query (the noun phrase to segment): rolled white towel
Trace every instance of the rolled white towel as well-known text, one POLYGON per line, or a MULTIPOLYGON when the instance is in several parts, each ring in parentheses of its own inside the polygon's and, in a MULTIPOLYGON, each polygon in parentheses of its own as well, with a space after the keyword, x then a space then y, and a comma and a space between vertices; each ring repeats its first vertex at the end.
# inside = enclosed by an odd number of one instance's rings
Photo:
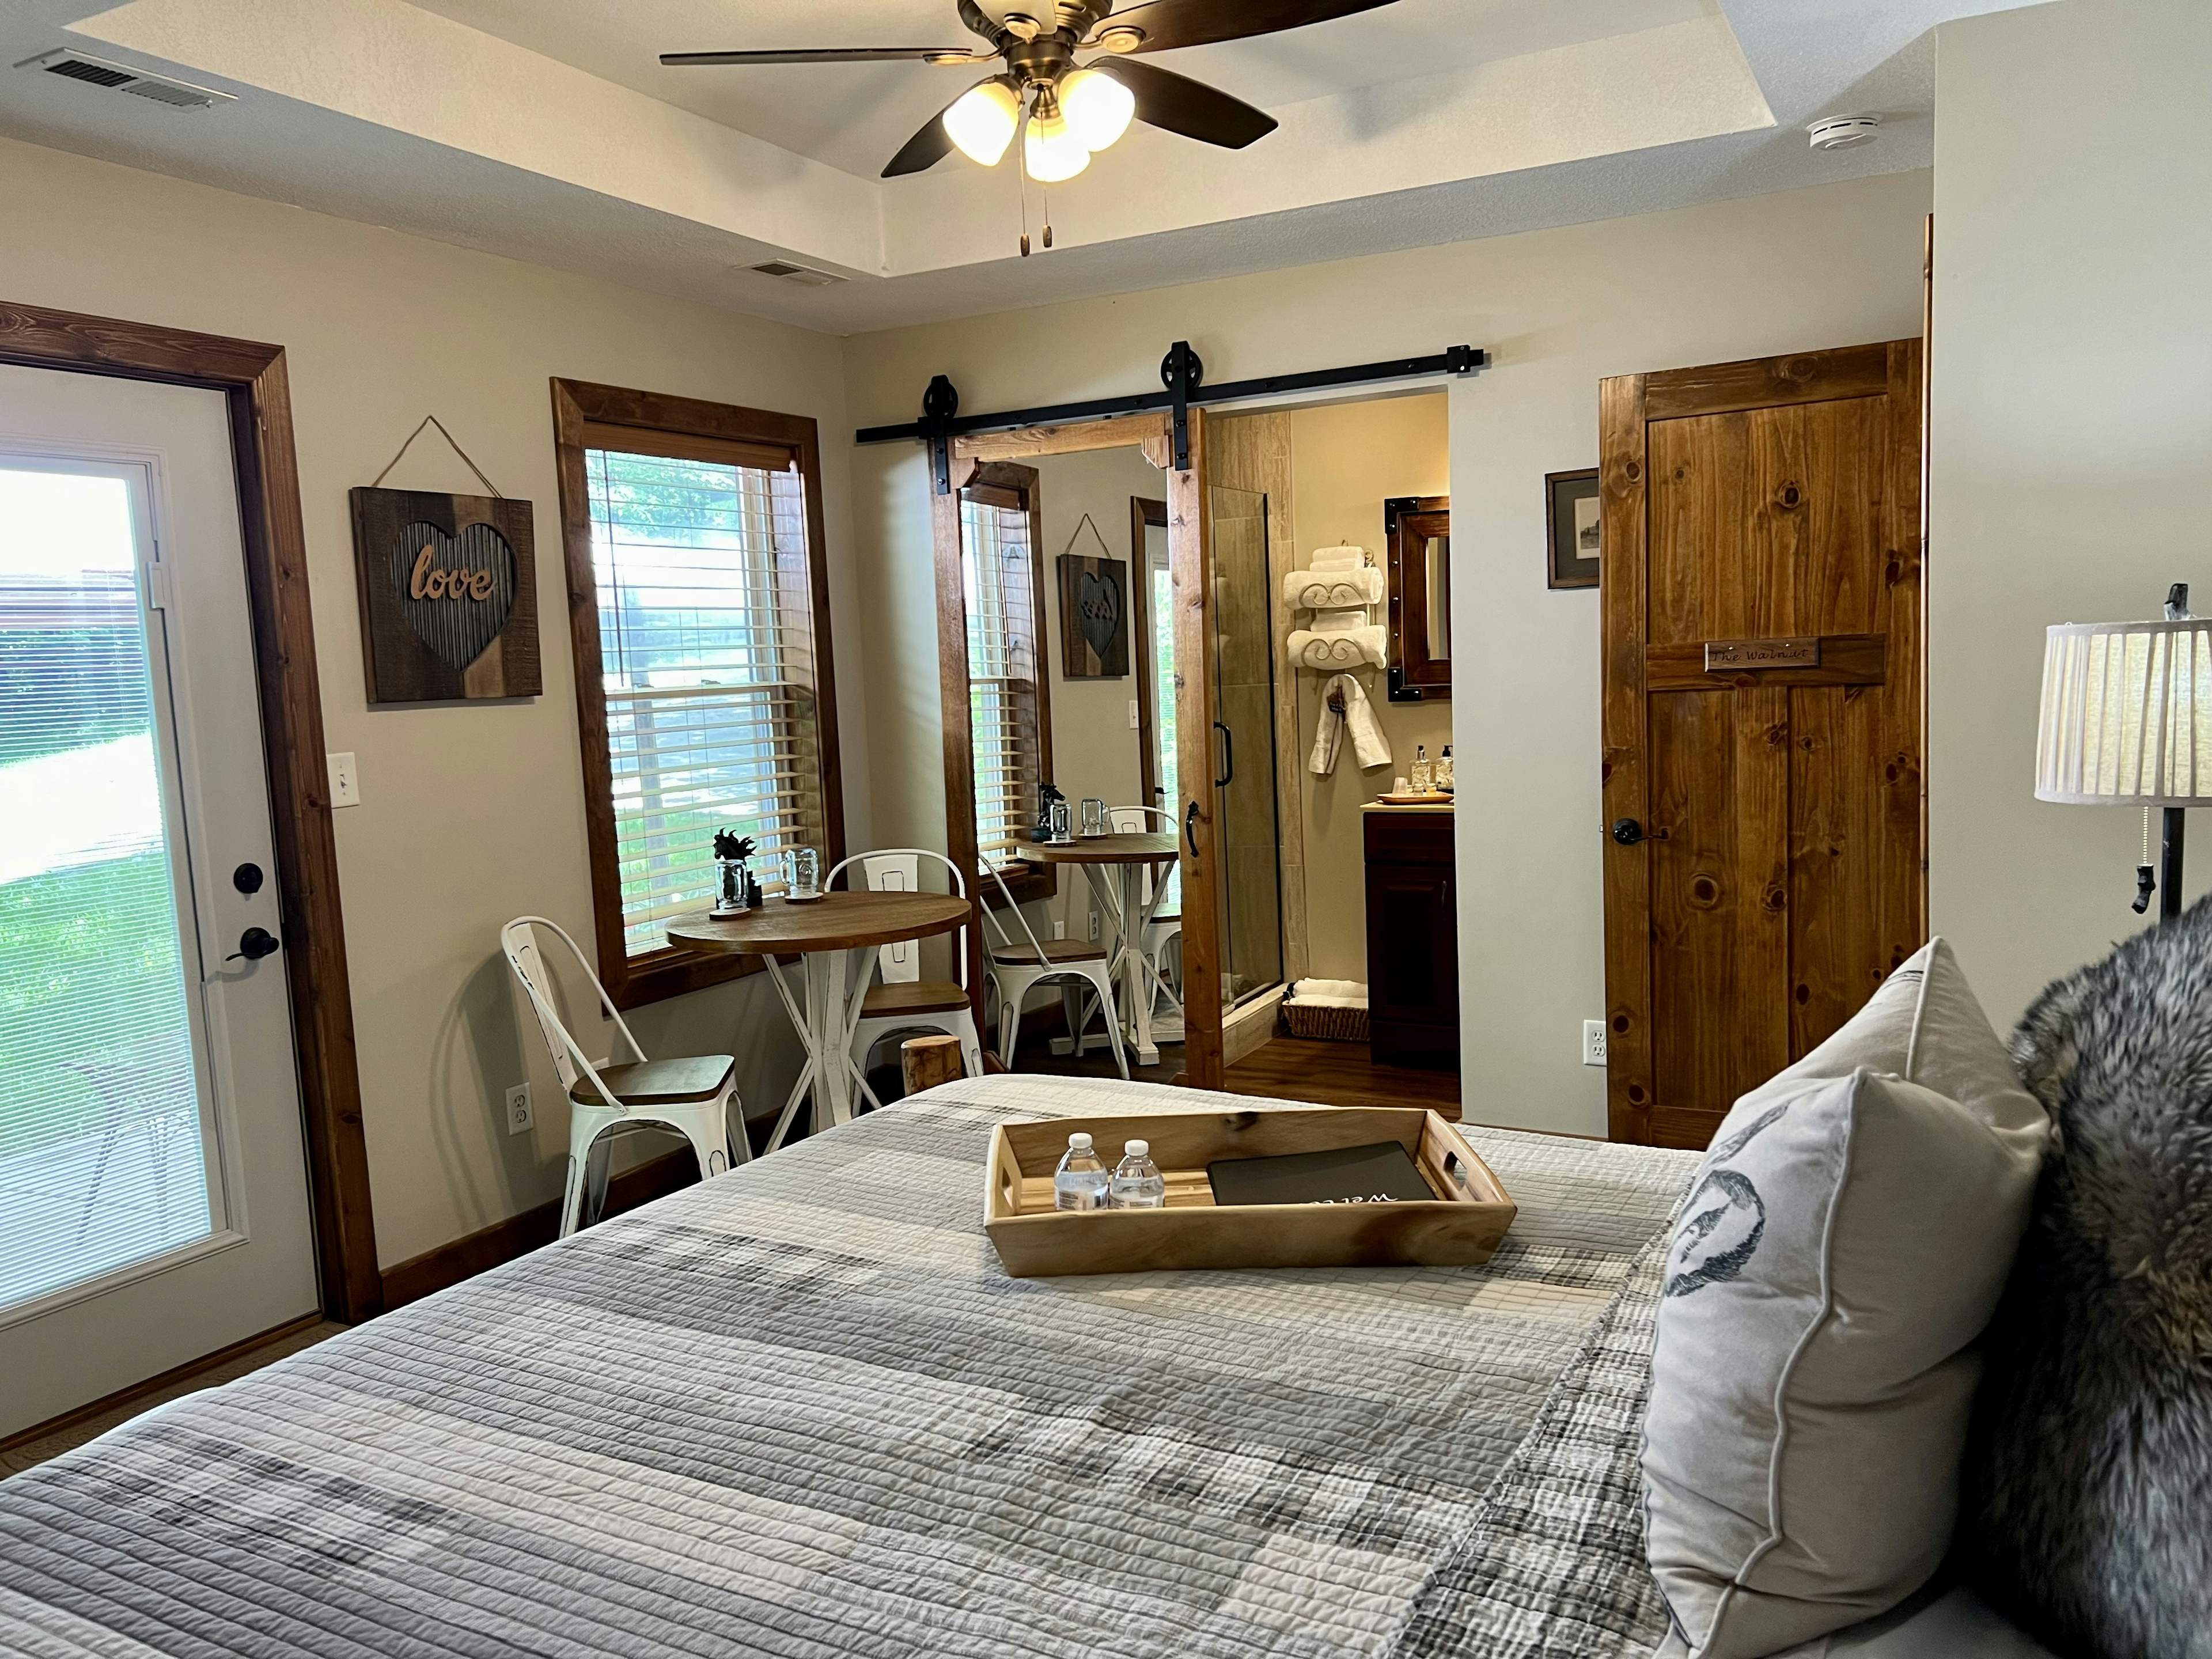
POLYGON ((1309 559, 1309 567, 1315 571, 1334 572, 1358 569, 1367 565, 1367 556, 1364 548, 1346 544, 1315 550, 1309 559))
POLYGON ((1387 650, 1385 630, 1378 625, 1359 626, 1346 632, 1325 634, 1306 629, 1294 630, 1289 636, 1286 648, 1292 666, 1318 669, 1339 669, 1365 665, 1382 665, 1387 650))
POLYGON ((1384 574, 1373 567, 1343 570, 1306 570, 1285 573, 1283 594, 1287 605, 1311 610, 1365 606, 1382 602, 1384 574))
POLYGON ((1319 979, 1308 979, 1296 981, 1291 988, 1290 1001, 1313 1006, 1365 1009, 1369 1005, 1368 987, 1364 982, 1319 979))

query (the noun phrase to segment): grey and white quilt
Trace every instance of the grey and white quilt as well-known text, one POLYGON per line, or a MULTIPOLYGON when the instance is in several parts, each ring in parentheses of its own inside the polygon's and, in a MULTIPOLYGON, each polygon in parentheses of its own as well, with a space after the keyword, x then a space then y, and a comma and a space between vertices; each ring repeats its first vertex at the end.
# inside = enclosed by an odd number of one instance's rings
POLYGON ((981 1169, 990 1126, 1020 1118, 1285 1104, 1115 1083, 1012 1075, 952 1084, 602 1225, 218 1389, 185 1398, 0 1486, 0 1651, 41 1655, 329 1656, 333 1659, 682 1655, 1316 1659, 1540 1655, 1602 1659, 1649 1651, 1665 1624, 1642 1562, 1635 1459, 1659 1234, 1696 1162, 1694 1155, 1495 1131, 1468 1131, 1521 1206, 1510 1235, 1485 1268, 1164 1273, 1024 1281, 1005 1274, 980 1226, 981 1169))

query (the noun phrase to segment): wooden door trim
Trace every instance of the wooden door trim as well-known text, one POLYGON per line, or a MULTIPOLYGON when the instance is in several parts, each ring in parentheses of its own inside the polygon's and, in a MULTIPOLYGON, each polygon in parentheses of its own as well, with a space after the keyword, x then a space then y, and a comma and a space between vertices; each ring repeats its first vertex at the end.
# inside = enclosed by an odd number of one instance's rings
POLYGON ((329 804, 324 730, 285 351, 281 346, 10 303, 0 303, 0 362, 215 389, 225 393, 229 414, 278 877, 286 977, 293 1022, 322 1306, 330 1320, 354 1324, 383 1310, 335 847, 329 804))
POLYGON ((1143 642, 1137 673, 1140 741, 1140 786, 1145 805, 1172 811, 1161 799, 1158 748, 1158 711, 1153 682, 1155 668, 1151 657, 1152 625, 1149 556, 1146 531, 1150 527, 1167 528, 1168 509, 1165 501, 1133 496, 1131 500, 1132 580, 1135 639, 1143 642))
POLYGON ((952 441, 953 458, 986 462, 1028 460, 1042 456, 1127 447, 1139 447, 1153 465, 1164 472, 1170 465, 1168 418, 1164 414, 1151 413, 1057 425, 1041 426, 957 436, 952 441))
POLYGON ((1607 1086, 1609 1137, 1620 1142, 1647 1140, 1652 1095, 1653 1058, 1648 1016, 1651 1000, 1650 952, 1644 940, 1626 937, 1610 917, 1650 914, 1650 861, 1612 840, 1607 827, 1626 818, 1644 825, 1650 817, 1644 732, 1646 577, 1648 568, 1647 375, 1604 379, 1600 388, 1601 544, 1610 554, 1601 564, 1601 826, 1607 1043, 1607 1086))
POLYGON ((1171 583, 1174 594, 1180 799, 1174 805, 1182 845, 1183 987, 1185 1017, 1184 1072, 1177 1079, 1195 1087, 1218 1090, 1224 1086, 1219 893, 1223 879, 1213 735, 1214 691, 1212 523, 1206 509, 1207 417, 1194 409, 1188 414, 1189 471, 1168 472, 1171 583), (1185 718, 1195 708, 1200 718, 1185 718))

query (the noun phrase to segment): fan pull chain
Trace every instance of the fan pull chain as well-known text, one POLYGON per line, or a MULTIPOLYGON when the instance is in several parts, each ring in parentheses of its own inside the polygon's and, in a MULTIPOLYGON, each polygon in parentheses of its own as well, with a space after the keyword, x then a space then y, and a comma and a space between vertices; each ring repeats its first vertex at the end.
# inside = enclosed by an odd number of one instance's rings
POLYGON ((2142 811, 2142 861, 2137 867, 2137 894, 2130 907, 2138 915, 2146 913, 2156 885, 2154 867, 2150 860, 2151 808, 2146 806, 2142 811))
POLYGON ((1049 191, 1048 185, 1041 183, 1040 191, 1043 220, 1042 243, 1043 248, 1049 250, 1054 246, 1054 235, 1050 220, 1049 191))

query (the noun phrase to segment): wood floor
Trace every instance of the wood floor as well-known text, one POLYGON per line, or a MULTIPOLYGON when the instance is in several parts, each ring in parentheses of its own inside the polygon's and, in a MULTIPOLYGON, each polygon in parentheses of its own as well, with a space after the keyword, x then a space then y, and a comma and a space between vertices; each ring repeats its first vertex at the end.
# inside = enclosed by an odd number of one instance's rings
MULTIPOLYGON (((1228 1068, 1224 1083, 1228 1092, 1259 1097, 1306 1101, 1334 1106, 1427 1106, 1455 1121, 1461 1115, 1461 1079, 1458 1073, 1376 1065, 1365 1043, 1316 1041, 1279 1036, 1228 1068)), ((1057 1024, 1032 1040, 1026 1021, 1014 1070, 1064 1075, 1116 1076, 1111 1054, 1102 1048, 1078 1059, 1051 1054, 1048 1037, 1059 1032, 1057 1024)), ((1180 1048, 1163 1048, 1160 1066, 1131 1068, 1134 1079, 1166 1084, 1172 1082, 1183 1066, 1180 1048)))

